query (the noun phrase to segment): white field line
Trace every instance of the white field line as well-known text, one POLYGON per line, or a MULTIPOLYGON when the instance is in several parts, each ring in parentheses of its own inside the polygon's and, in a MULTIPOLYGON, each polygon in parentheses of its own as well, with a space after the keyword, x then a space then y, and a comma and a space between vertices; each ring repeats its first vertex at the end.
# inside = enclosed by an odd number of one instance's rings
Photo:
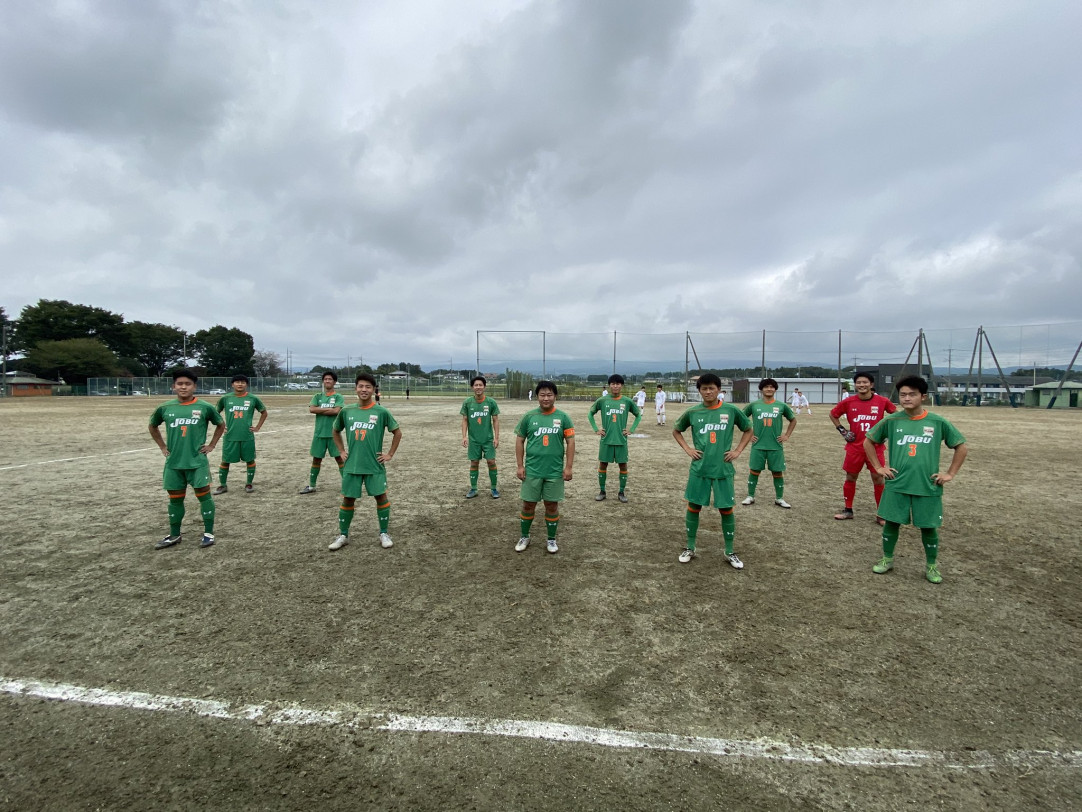
POLYGON ((860 747, 839 747, 768 740, 736 740, 652 732, 635 732, 544 722, 429 716, 411 716, 360 710, 327 710, 298 707, 277 708, 269 705, 235 705, 223 701, 100 689, 30 680, 11 680, 0 677, 0 694, 126 709, 177 713, 264 725, 305 725, 398 732, 484 735, 592 745, 606 747, 696 753, 725 758, 742 758, 857 767, 931 767, 947 769, 1048 768, 1082 769, 1082 751, 1020 750, 997 753, 974 750, 952 752, 860 747))
MULTIPOLYGON (((0 467, 0 472, 25 468, 32 466, 63 463, 121 455, 141 453, 149 451, 161 451, 155 446, 122 451, 55 459, 51 460, 41 460, 20 464, 0 467)), ((295 430, 293 429, 279 429, 268 431, 260 431, 259 436, 295 430)))

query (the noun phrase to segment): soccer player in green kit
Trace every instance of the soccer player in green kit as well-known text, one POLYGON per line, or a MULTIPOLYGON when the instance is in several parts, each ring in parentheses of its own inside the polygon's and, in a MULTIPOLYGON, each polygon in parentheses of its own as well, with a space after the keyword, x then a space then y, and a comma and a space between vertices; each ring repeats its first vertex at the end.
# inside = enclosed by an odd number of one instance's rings
POLYGON ((753 437, 751 422, 745 414, 732 405, 722 403, 719 398, 721 380, 715 373, 704 373, 696 382, 703 402, 694 405, 680 416, 674 426, 673 437, 692 460, 684 496, 687 501, 686 523, 687 547, 678 555, 680 563, 689 563, 694 556, 701 509, 710 504, 711 496, 721 516, 726 558, 734 569, 743 569, 743 563, 734 552, 735 520, 733 513, 735 498, 733 461, 740 455, 753 437), (741 429, 743 434, 736 448, 731 448, 735 428, 741 429), (691 427, 693 447, 684 439, 683 432, 691 427))
POLYGON ((343 501, 339 511, 339 536, 328 546, 333 552, 348 544, 350 526, 353 519, 355 501, 365 492, 374 497, 379 527, 379 540, 383 548, 393 547, 393 541, 388 532, 390 512, 385 464, 394 457, 403 435, 396 420, 386 408, 375 402, 376 379, 368 373, 358 373, 355 384, 359 405, 343 407, 333 422, 333 440, 341 457, 345 460, 342 476, 342 489, 343 501), (383 449, 384 433, 391 433, 392 439, 390 449, 385 453, 383 449))
POLYGON ((210 403, 196 399, 197 375, 190 370, 184 369, 173 372, 173 389, 177 398, 157 407, 149 420, 149 433, 166 458, 163 473, 163 486, 169 496, 169 534, 154 546, 159 550, 174 546, 182 541, 181 526, 185 511, 184 502, 187 488, 190 484, 200 505, 204 528, 200 546, 209 547, 215 543, 214 530, 215 506, 210 491, 210 468, 207 455, 212 451, 224 432, 224 420, 210 403), (214 423, 216 428, 210 443, 206 443, 207 423, 214 423), (160 427, 164 423, 166 427, 166 439, 163 440, 160 427))
POLYGON ((225 416, 226 425, 221 462, 219 468, 219 485, 213 494, 218 495, 228 492, 227 480, 231 463, 243 461, 247 464, 245 492, 250 493, 254 490, 253 483, 256 467, 256 450, 254 434, 259 432, 267 417, 267 409, 261 400, 248 392, 249 379, 246 375, 238 374, 232 377, 233 393, 220 397, 215 408, 225 416), (259 422, 253 425, 255 411, 260 414, 259 422))
POLYGON ((618 500, 623 503, 629 502, 625 492, 628 475, 628 447, 627 436, 636 430, 641 419, 641 410, 634 400, 622 395, 624 380, 620 374, 613 374, 608 379, 608 393, 595 401, 589 412, 589 422, 595 433, 601 436, 599 447, 599 468, 598 472, 599 492, 595 499, 600 502, 606 499, 606 483, 608 466, 611 461, 619 464, 619 483, 618 500), (629 431, 627 425, 629 414, 635 414, 636 420, 629 431), (602 412, 602 427, 598 427, 593 415, 602 412))
POLYGON ((480 375, 472 377, 470 382, 474 395, 465 400, 460 410, 462 430, 462 446, 468 450, 470 487, 465 496, 468 499, 476 497, 480 461, 483 456, 486 460, 491 488, 491 498, 499 498, 497 466, 495 456, 499 443, 499 406, 493 399, 486 396, 487 379, 480 375))
POLYGON ((868 431, 864 440, 864 448, 869 466, 886 480, 877 515, 886 521, 882 531, 883 557, 872 567, 875 573, 884 574, 893 569, 895 548, 901 525, 910 523, 919 528, 926 559, 926 579, 933 584, 941 583, 942 577, 937 566, 938 530, 942 523, 942 486, 954 479, 968 455, 964 436, 946 419, 925 409, 922 401, 928 390, 927 380, 917 376, 907 376, 896 382, 902 413, 883 419, 868 431), (943 443, 954 450, 947 472, 939 472, 941 447, 943 443), (884 442, 888 456, 887 464, 881 464, 876 455, 876 444, 884 442))
POLYGON ((754 437, 749 463, 748 496, 740 503, 746 506, 754 504, 756 488, 761 471, 768 467, 772 474, 775 493, 775 505, 788 510, 792 506, 784 500, 784 482, 785 458, 782 446, 790 437, 796 426, 796 417, 790 406, 783 402, 779 403, 774 399, 778 388, 777 381, 772 378, 763 378, 758 387, 762 395, 761 399, 750 404, 743 410, 744 414, 752 419, 754 437), (787 430, 782 434, 782 417, 788 420, 787 430))
POLYGON ((332 454, 341 471, 345 461, 337 452, 333 437, 333 428, 336 418, 344 403, 344 396, 334 391, 338 379, 336 373, 329 371, 323 374, 322 379, 323 391, 313 396, 309 406, 309 412, 316 415, 314 434, 310 449, 312 460, 308 485, 300 490, 301 494, 314 493, 324 455, 332 454))
POLYGON ((523 503, 520 519, 521 536, 515 547, 516 552, 523 552, 530 543, 529 535, 538 501, 544 501, 547 536, 547 552, 554 554, 559 550, 556 539, 559 519, 559 503, 564 499, 564 482, 571 480, 575 449, 575 434, 572 421, 566 413, 555 408, 558 391, 555 383, 542 380, 534 388, 539 406, 523 415, 515 429, 517 474, 522 483, 520 493, 523 503))

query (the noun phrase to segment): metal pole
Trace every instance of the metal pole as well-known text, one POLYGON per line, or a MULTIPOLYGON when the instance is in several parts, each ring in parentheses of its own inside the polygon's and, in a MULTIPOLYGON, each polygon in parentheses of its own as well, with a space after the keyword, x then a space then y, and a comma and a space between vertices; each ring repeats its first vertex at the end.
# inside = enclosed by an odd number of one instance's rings
POLYGON ((475 337, 476 343, 476 357, 475 361, 476 367, 474 371, 474 375, 480 375, 479 360, 479 339, 480 331, 478 330, 475 337))
POLYGON ((543 378, 547 380, 547 335, 546 331, 542 331, 542 350, 543 372, 543 378))
POLYGON ((978 356, 977 379, 977 384, 976 405, 981 407, 981 393, 982 379, 983 357, 983 349, 984 345, 982 340, 984 333, 983 326, 978 327, 978 356))
POLYGON ((767 370, 765 364, 765 353, 766 335, 766 331, 767 330, 763 329, 762 334, 762 344, 761 367, 761 374, 764 379, 767 375, 767 370))
POLYGON ((837 396, 840 401, 842 397, 842 332, 839 328, 838 335, 838 350, 837 373, 837 396))
POLYGON ((613 335, 613 374, 616 374, 617 352, 617 331, 614 330, 613 335))

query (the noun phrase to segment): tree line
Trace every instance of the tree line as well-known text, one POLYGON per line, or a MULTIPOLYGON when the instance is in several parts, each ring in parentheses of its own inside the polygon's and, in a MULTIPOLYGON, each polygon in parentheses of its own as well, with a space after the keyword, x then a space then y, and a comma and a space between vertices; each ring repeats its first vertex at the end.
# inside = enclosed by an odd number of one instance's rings
POLYGON ((90 377, 160 376, 196 358, 203 374, 218 376, 240 373, 252 375, 281 375, 280 359, 274 352, 256 351, 252 336, 242 330, 218 325, 189 334, 176 326, 125 320, 123 315, 100 308, 58 300, 40 299, 37 304, 24 307, 17 319, 9 319, 0 306, 0 321, 6 336, 5 357, 23 355, 16 362, 18 369, 45 378, 59 378, 72 385, 84 385, 90 377))

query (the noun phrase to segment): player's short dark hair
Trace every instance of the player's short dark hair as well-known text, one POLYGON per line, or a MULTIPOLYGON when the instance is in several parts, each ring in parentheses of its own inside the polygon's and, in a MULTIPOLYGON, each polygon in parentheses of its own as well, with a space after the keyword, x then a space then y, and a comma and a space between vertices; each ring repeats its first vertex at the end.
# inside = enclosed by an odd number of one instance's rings
POLYGON ((543 389, 548 389, 552 392, 554 396, 558 396, 558 390, 557 386, 554 382, 547 380, 542 380, 537 382, 534 388, 535 393, 539 393, 543 389))
POLYGON ((703 373, 698 379, 696 383, 697 389, 701 389, 705 385, 716 385, 720 390, 721 382, 720 377, 713 373, 703 373))
POLYGON ((180 378, 188 378, 194 383, 198 383, 198 376, 191 368, 180 368, 182 369, 177 369, 172 372, 172 379, 174 382, 180 378))
POLYGON ((476 375, 470 379, 470 386, 472 387, 475 382, 479 381, 487 387, 487 381, 485 377, 481 375, 476 375))
POLYGON ((663 384, 659 383, 655 385, 657 389, 663 389, 663 384))
POLYGON ((858 371, 853 378, 854 384, 857 378, 864 378, 868 379, 871 384, 875 385, 875 379, 874 375, 870 372, 862 371, 858 371))
POLYGON ((613 374, 609 376, 607 383, 611 384, 615 383, 624 384, 625 382, 623 376, 619 374, 613 374))
POLYGON ((759 382, 758 387, 759 391, 761 391, 767 386, 773 386, 776 390, 779 389, 778 383, 775 379, 771 378, 764 378, 759 382))
POLYGON ((336 383, 338 382, 338 374, 331 370, 325 370, 321 375, 321 380, 327 376, 331 376, 336 383))
POLYGON ((237 373, 233 376, 230 383, 242 382, 249 383, 249 379, 247 375, 237 373))
POLYGON ((923 377, 915 375, 911 375, 902 378, 895 383, 896 390, 900 390, 903 386, 918 390, 922 396, 928 394, 928 383, 923 377))
POLYGON ((374 376, 372 374, 365 372, 361 372, 356 375, 355 381, 355 385, 361 381, 365 381, 371 384, 378 389, 374 376))

